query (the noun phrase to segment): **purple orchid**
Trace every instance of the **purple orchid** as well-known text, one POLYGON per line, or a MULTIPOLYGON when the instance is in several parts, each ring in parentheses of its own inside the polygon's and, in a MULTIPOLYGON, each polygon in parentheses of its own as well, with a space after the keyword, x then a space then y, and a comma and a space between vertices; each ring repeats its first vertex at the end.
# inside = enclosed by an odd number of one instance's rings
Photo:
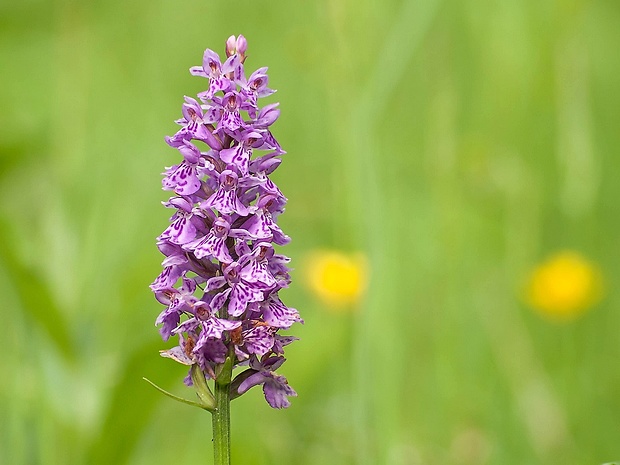
POLYGON ((239 198, 237 192, 237 188, 239 184, 239 176, 235 171, 228 169, 221 172, 217 177, 218 183, 218 187, 216 191, 206 202, 205 206, 214 208, 222 214, 229 214, 236 213, 245 217, 248 213, 248 207, 239 198))
POLYGON ((274 409, 290 406, 288 397, 297 396, 285 378, 275 372, 284 362, 284 347, 297 338, 279 334, 297 322, 303 323, 297 310, 284 304, 277 293, 290 284, 289 258, 276 252, 276 248, 287 244, 290 240, 277 224, 277 217, 283 212, 287 199, 269 176, 280 166, 284 152, 270 130, 280 115, 277 102, 259 107, 260 98, 273 94, 265 66, 245 77, 247 42, 242 35, 226 40, 226 59, 223 63, 218 54, 208 48, 204 53, 202 65, 190 69, 190 74, 208 78, 208 89, 198 94, 197 98, 187 97, 181 107, 180 129, 165 141, 182 156, 181 162, 166 169, 162 182, 163 188, 176 194, 163 204, 175 210, 169 225, 158 238, 158 248, 165 257, 162 263, 163 270, 150 286, 158 301, 165 306, 155 321, 164 340, 178 335, 178 345, 160 353, 190 368, 185 384, 194 385, 207 408, 214 400, 205 383, 210 379, 216 389, 227 389, 228 399, 238 397, 255 385, 262 385, 266 400, 274 409), (208 151, 200 151, 197 141, 207 143, 208 151), (246 368, 233 379, 233 369, 246 368))
MULTIPOLYGON (((278 205, 279 205, 278 197, 269 194, 260 198, 256 204, 256 208, 255 213, 241 226, 254 236, 262 240, 269 240, 278 245, 285 245, 290 242, 290 238, 284 234, 275 221, 273 215, 279 211, 278 205)), ((282 198, 279 199, 281 201, 286 199, 282 198)))
POLYGON ((240 264, 236 262, 232 262, 224 267, 224 276, 211 278, 207 283, 208 290, 221 288, 227 285, 227 287, 215 297, 222 299, 224 295, 229 298, 228 312, 231 316, 238 317, 242 315, 249 303, 256 302, 264 300, 264 292, 269 291, 271 286, 259 281, 260 276, 253 273, 252 265, 247 265, 242 268, 240 264))
POLYGON ((241 142, 234 147, 220 151, 220 159, 228 164, 236 166, 237 168, 243 176, 247 176, 249 173, 249 169, 250 159, 253 151, 253 147, 259 147, 262 143, 262 138, 261 134, 255 131, 245 131, 241 136, 241 142))
POLYGON ((241 331, 241 334, 239 344, 236 344, 235 350, 238 358, 241 359, 248 358, 252 354, 260 357, 265 355, 270 352, 275 342, 274 336, 276 329, 259 321, 256 325, 241 331))
POLYGON ((175 122, 185 128, 187 134, 193 139, 202 140, 208 139, 209 135, 209 132, 205 125, 215 122, 217 118, 213 111, 206 114, 200 104, 194 99, 190 97, 185 97, 185 102, 182 106, 182 111, 183 117, 175 122))
POLYGON ((177 210, 171 218, 171 225, 157 238, 160 240, 167 240, 173 244, 181 245, 192 241, 195 237, 197 230, 201 225, 201 219, 194 214, 193 205, 186 197, 176 197, 163 204, 170 208, 177 208, 177 210))
POLYGON ((276 408, 285 408, 290 406, 289 397, 298 395, 288 384, 286 378, 275 373, 275 370, 283 364, 285 359, 279 356, 265 357, 260 360, 255 358, 251 359, 250 364, 251 369, 248 377, 238 386, 238 391, 241 395, 253 387, 262 384, 265 398, 271 407, 276 408))
POLYGON ((275 91, 271 89, 267 88, 268 81, 268 77, 266 73, 268 68, 264 67, 254 72, 248 79, 241 84, 242 92, 245 97, 245 101, 242 108, 248 111, 248 114, 253 118, 255 118, 258 110, 257 102, 258 98, 267 96, 273 94, 275 91))
POLYGON ((241 65, 237 55, 233 55, 222 65, 218 54, 210 49, 206 49, 204 54, 202 67, 193 67, 189 69, 191 74, 204 77, 209 78, 209 89, 197 95, 203 101, 207 102, 213 98, 216 93, 222 91, 226 92, 235 87, 234 82, 226 75, 234 73, 235 68, 241 65))
POLYGON ((173 190, 180 195, 190 195, 195 193, 201 188, 201 179, 207 174, 214 171, 214 166, 210 161, 202 157, 200 151, 192 144, 184 140, 183 143, 178 145, 178 150, 184 157, 183 162, 168 169, 164 174, 166 175, 162 181, 164 190, 173 190))
POLYGON ((265 322, 273 327, 286 329, 296 322, 303 322, 297 310, 284 305, 277 295, 271 294, 267 300, 261 303, 263 317, 265 322))
POLYGON ((180 289, 168 289, 156 293, 156 297, 159 302, 169 306, 159 315, 156 321, 156 325, 163 324, 160 331, 164 340, 168 340, 172 333, 179 323, 182 312, 193 313, 193 304, 199 300, 193 295, 196 289, 196 281, 187 278, 183 278, 183 284, 180 289))
POLYGON ((221 133, 226 132, 230 134, 243 127, 245 123, 241 117, 240 112, 240 108, 243 102, 243 96, 237 92, 233 91, 226 94, 221 100, 221 112, 222 114, 219 123, 218 129, 216 129, 215 133, 221 133))
POLYGON ((192 243, 187 244, 187 248, 192 251, 197 259, 209 258, 213 258, 223 263, 231 263, 233 260, 228 250, 226 243, 230 230, 230 222, 224 217, 218 217, 214 222, 212 227, 208 234, 202 238, 192 243))

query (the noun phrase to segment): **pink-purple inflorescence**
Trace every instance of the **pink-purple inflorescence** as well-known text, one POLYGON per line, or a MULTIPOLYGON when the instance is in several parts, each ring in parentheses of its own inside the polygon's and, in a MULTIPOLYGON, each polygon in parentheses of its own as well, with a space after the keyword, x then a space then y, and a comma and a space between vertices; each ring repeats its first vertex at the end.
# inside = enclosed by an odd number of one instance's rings
MULTIPOLYGON (((274 245, 282 246, 290 241, 277 224, 276 219, 283 211, 287 200, 269 176, 280 164, 283 151, 269 129, 279 116, 278 103, 258 107, 258 99, 273 93, 268 87, 267 68, 260 68, 247 78, 244 73, 247 45, 246 38, 230 36, 226 44, 226 60, 222 63, 217 53, 209 49, 205 51, 202 66, 190 68, 191 74, 208 78, 210 87, 195 98, 186 97, 182 109, 183 117, 176 121, 182 128, 165 142, 181 154, 183 162, 166 169, 162 188, 175 193, 164 205, 175 210, 169 226, 158 238, 158 248, 165 256, 162 272, 150 286, 159 302, 167 306, 155 321, 165 341, 173 335, 179 335, 179 345, 161 354, 189 366, 198 365, 207 379, 214 379, 228 357, 235 366, 246 367, 231 383, 231 398, 237 397, 255 385, 262 385, 266 400, 274 408, 289 407, 288 396, 297 396, 284 377, 274 372, 284 361, 284 347, 297 338, 278 334, 301 320, 297 311, 281 302, 278 292, 290 284, 288 258, 276 252, 274 245)), ((185 381, 190 386, 193 380, 189 374, 185 381)))

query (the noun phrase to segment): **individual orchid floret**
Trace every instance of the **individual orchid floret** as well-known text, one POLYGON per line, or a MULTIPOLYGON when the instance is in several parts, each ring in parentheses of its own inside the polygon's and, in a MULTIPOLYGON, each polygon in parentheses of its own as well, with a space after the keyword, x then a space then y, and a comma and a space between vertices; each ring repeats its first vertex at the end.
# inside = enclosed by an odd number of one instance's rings
POLYGON ((248 214, 248 206, 244 205, 239 198, 237 194, 237 189, 239 182, 239 175, 232 170, 228 169, 221 172, 218 176, 218 189, 202 206, 214 208, 221 213, 226 215, 234 213, 244 216, 248 214))
POLYGON ((262 140, 262 136, 259 132, 253 131, 244 131, 240 137, 240 142, 236 145, 228 149, 220 150, 220 158, 225 162, 236 167, 243 176, 247 176, 249 173, 249 168, 250 160, 254 147, 259 147, 263 144, 262 140))
POLYGON ((224 276, 212 278, 207 282, 207 287, 215 289, 220 288, 223 286, 228 286, 221 294, 225 293, 229 300, 228 309, 228 313, 232 316, 237 317, 241 316, 250 302, 256 302, 264 300, 264 293, 270 290, 270 286, 258 280, 260 276, 252 274, 251 264, 243 268, 238 262, 233 262, 224 268, 224 276))
POLYGON ((276 197, 272 195, 267 195, 260 198, 256 206, 257 207, 253 215, 243 224, 243 228, 251 234, 261 240, 269 240, 278 245, 285 245, 290 242, 290 238, 284 234, 275 221, 271 209, 277 206, 276 197))
POLYGON ((183 278, 183 284, 180 289, 169 289, 156 293, 156 297, 159 302, 168 306, 159 316, 156 321, 156 325, 163 324, 160 330, 163 339, 167 341, 177 326, 178 326, 182 313, 192 313, 194 304, 199 300, 193 295, 196 289, 196 283, 193 279, 183 278))
POLYGON ((274 254, 273 246, 268 242, 263 242, 257 243, 251 251, 245 242, 238 242, 238 246, 235 248, 240 257, 239 261, 245 265, 241 272, 242 277, 252 282, 260 282, 270 289, 277 282, 269 270, 269 260, 274 254))
POLYGON ((201 220, 194 215, 192 203, 184 197, 176 197, 163 204, 170 208, 178 208, 177 212, 171 217, 171 225, 159 236, 158 240, 166 240, 173 244, 182 245, 191 241, 195 238, 197 228, 201 226, 201 220))
POLYGON ((177 147, 184 158, 183 163, 168 168, 162 181, 164 190, 173 190, 180 195, 190 195, 195 193, 201 188, 201 180, 207 173, 215 171, 212 163, 202 156, 200 151, 191 143, 185 141, 177 147))
POLYGON ((265 322, 273 327, 286 329, 290 327, 296 322, 303 322, 297 310, 284 305, 277 295, 271 294, 269 299, 261 303, 261 308, 265 322))
POLYGON ((180 125, 185 127, 187 133, 191 138, 201 140, 207 140, 209 137, 209 132, 206 125, 212 123, 217 120, 212 111, 206 114, 201 106, 195 99, 185 96, 185 102, 182 106, 182 110, 183 118, 176 120, 175 122, 180 125))
POLYGON ((275 335, 276 329, 261 321, 257 320, 246 320, 243 325, 231 333, 231 339, 235 346, 235 354, 239 360, 249 359, 251 355, 261 357, 271 352, 275 342, 275 335))
POLYGON ((216 132, 221 134, 225 132, 230 134, 241 128, 245 125, 240 113, 240 108, 243 102, 244 98, 241 94, 235 91, 226 93, 221 102, 221 116, 218 128, 216 132))
POLYGON ((280 114, 280 110, 278 109, 279 103, 273 103, 275 104, 268 105, 262 108, 258 113, 253 125, 256 128, 261 128, 265 129, 270 126, 278 119, 280 114))
POLYGON ((230 222, 223 216, 217 218, 208 234, 204 237, 191 244, 187 245, 197 259, 209 258, 213 258, 223 263, 231 263, 233 260, 227 247, 226 243, 230 230, 230 222))
POLYGON ((268 82, 267 67, 259 69, 252 74, 247 81, 243 82, 241 86, 242 88, 242 92, 245 98, 242 108, 248 111, 249 117, 256 118, 258 109, 257 102, 258 98, 268 96, 274 93, 275 91, 267 87, 268 82))
POLYGON ((240 62, 236 55, 232 56, 222 65, 218 54, 208 48, 204 54, 202 67, 194 67, 190 68, 190 73, 194 75, 209 78, 209 90, 198 94, 198 97, 205 102, 213 98, 216 93, 222 91, 226 92, 235 87, 234 84, 225 74, 234 72, 235 66, 240 66, 240 62))
POLYGON ((275 373, 275 370, 283 364, 285 360, 283 357, 271 357, 267 358, 263 357, 265 359, 261 361, 255 358, 250 361, 250 367, 249 374, 237 389, 239 394, 243 394, 252 387, 262 384, 265 398, 271 407, 276 408, 285 408, 290 406, 290 402, 287 397, 296 397, 297 395, 294 389, 290 387, 285 377, 275 373))
POLYGON ((183 256, 173 256, 171 257, 166 257, 163 263, 164 269, 150 286, 151 290, 156 293, 160 291, 172 288, 181 276, 183 272, 183 268, 179 265, 184 265, 187 263, 187 259, 183 256))

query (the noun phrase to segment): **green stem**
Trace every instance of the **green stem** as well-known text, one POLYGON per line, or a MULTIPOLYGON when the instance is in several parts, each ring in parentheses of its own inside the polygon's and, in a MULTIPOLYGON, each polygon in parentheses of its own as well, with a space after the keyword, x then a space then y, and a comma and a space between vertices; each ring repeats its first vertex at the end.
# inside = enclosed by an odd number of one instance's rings
POLYGON ((232 361, 230 355, 223 364, 222 368, 215 381, 215 408, 212 413, 213 436, 214 452, 214 465, 230 465, 230 385, 232 374, 232 361))

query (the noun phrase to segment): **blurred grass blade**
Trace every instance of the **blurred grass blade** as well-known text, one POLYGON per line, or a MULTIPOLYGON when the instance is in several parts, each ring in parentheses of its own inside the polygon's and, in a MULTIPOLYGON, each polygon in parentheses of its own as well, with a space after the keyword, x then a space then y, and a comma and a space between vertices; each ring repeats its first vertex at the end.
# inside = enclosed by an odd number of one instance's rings
MULTIPOLYGON (((163 373, 161 369, 161 358, 157 355, 162 343, 158 340, 146 344, 138 348, 128 356, 124 370, 111 396, 109 408, 102 427, 88 453, 85 463, 107 465, 111 464, 120 465, 128 463, 137 443, 141 440, 143 433, 149 422, 156 406, 162 398, 160 394, 143 383, 141 375, 156 372, 163 373)), ((170 381, 164 378, 163 383, 170 381)))
POLYGON ((68 325, 61 310, 57 305, 45 281, 21 261, 15 252, 15 248, 10 245, 15 243, 9 236, 9 228, 7 222, 4 218, 0 218, 0 262, 6 267, 11 285, 21 301, 24 311, 43 328, 59 351, 67 360, 75 360, 75 354, 68 325))

